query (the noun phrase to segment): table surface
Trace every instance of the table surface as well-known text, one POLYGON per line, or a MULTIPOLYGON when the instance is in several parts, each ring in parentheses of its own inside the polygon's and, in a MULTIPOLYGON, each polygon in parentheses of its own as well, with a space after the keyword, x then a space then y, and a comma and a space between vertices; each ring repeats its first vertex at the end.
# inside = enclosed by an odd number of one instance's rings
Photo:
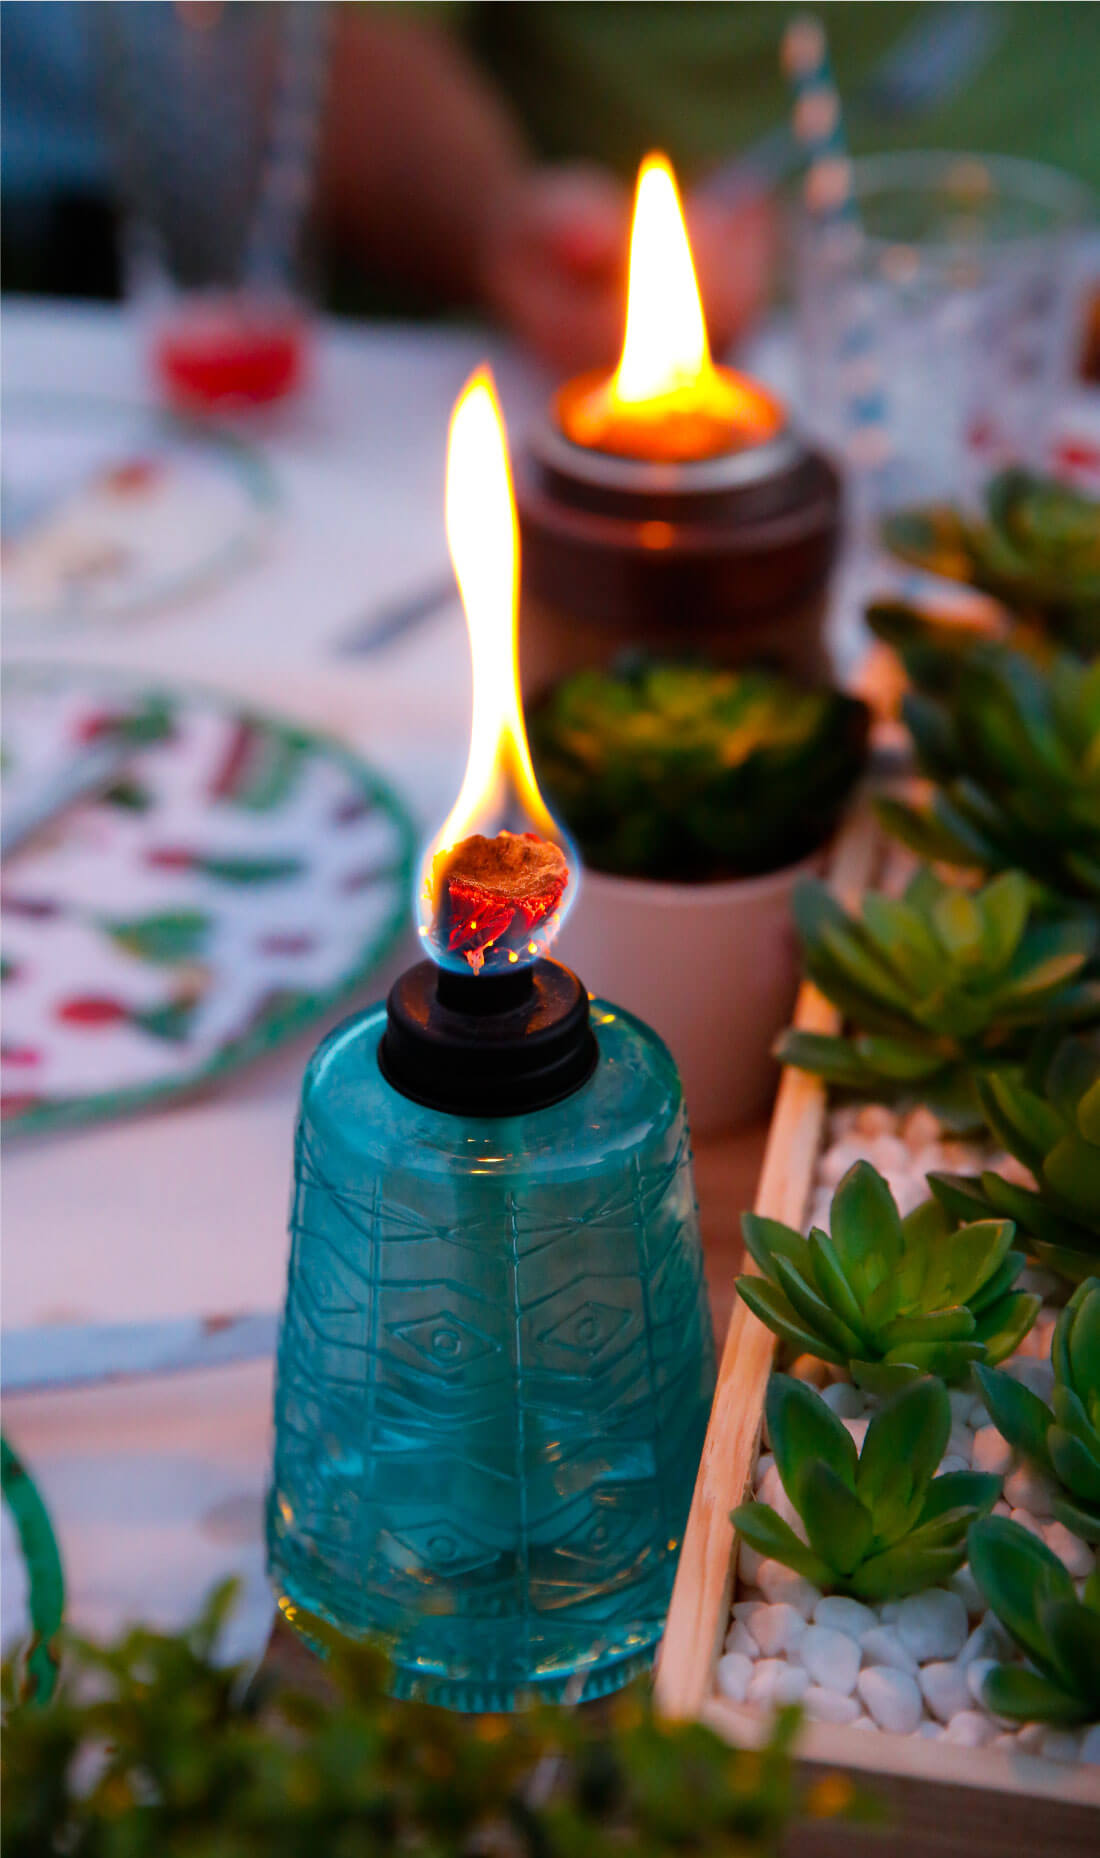
MULTIPOLYGON (((90 663, 202 681, 332 732, 360 750, 399 787, 423 829, 449 808, 464 765, 469 709, 468 653, 460 608, 455 602, 372 656, 340 656, 338 643, 376 608, 445 579, 448 570, 443 518, 445 438, 450 408, 467 374, 486 355, 492 360, 511 433, 517 435, 542 406, 550 383, 499 339, 474 330, 325 324, 311 393, 298 405, 240 428, 268 459, 281 499, 260 559, 212 589, 154 613, 74 629, 10 627, 6 659, 90 663)), ((298 1082, 316 1031, 201 1099, 118 1122, 8 1144, 3 1175, 3 1320, 6 1327, 275 1307, 283 1291, 292 1132, 298 1082)), ((84 1630, 109 1631, 129 1616, 173 1624, 185 1618, 212 1580, 233 1571, 245 1589, 232 1647, 246 1655, 263 1645, 272 1608, 262 1569, 261 1502, 268 1451, 270 1364, 254 1363, 215 1373, 7 1399, 4 1426, 37 1474, 58 1526, 68 1577, 70 1618, 84 1630)), ((119 309, 12 301, 4 304, 3 394, 63 391, 140 405, 148 400, 134 328, 119 309)), ((764 1130, 705 1145, 697 1160, 709 1278, 720 1335, 731 1304, 739 1210, 751 1200, 764 1130)), ((21 1622, 24 1587, 10 1532, 4 1534, 3 1635, 21 1622)), ((377 996, 412 953, 412 935, 369 990, 377 996)))

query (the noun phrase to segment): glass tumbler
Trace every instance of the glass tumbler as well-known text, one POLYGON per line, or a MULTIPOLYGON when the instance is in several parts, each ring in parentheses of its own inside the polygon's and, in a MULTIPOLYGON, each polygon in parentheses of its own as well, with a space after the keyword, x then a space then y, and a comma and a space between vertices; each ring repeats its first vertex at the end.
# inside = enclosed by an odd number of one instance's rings
POLYGON ((121 201, 128 282, 158 385, 170 400, 193 410, 254 405, 277 400, 301 384, 309 335, 304 286, 305 248, 327 48, 327 7, 304 0, 131 0, 112 0, 92 10, 104 118, 121 201))
POLYGON ((284 1614, 308 1635, 311 1614, 351 1634, 381 1634, 393 1651, 396 1692, 467 1710, 507 1709, 532 1696, 599 1696, 647 1665, 662 1629, 714 1388, 714 1360, 684 1105, 676 1068, 658 1037, 629 1015, 595 1001, 590 1010, 600 1058, 586 1084, 550 1107, 499 1119, 452 1114, 415 1103, 386 1082, 377 1060, 385 1007, 350 1021, 323 1042, 306 1072, 297 1134, 287 1301, 278 1354, 274 1466, 267 1521, 269 1565, 284 1614))
POLYGON ((796 248, 798 346, 805 419, 819 440, 852 465, 852 475, 869 500, 868 513, 915 502, 975 499, 990 472, 1008 463, 1041 464, 1052 419, 1069 377, 1073 352, 1071 266, 1074 234, 1088 221, 1091 200, 1085 187, 1058 171, 1017 159, 936 153, 900 153, 853 162, 854 219, 801 213, 796 248))

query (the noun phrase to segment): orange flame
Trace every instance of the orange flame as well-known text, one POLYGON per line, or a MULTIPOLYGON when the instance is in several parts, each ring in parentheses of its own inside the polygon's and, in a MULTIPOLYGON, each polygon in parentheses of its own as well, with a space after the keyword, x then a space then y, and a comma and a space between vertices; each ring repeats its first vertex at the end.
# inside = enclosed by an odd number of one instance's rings
MULTIPOLYGON (((448 544, 464 608, 471 651, 473 699, 470 741, 464 777, 455 804, 429 845, 422 864, 418 900, 421 936, 432 938, 436 900, 433 866, 442 855, 473 834, 534 834, 564 849, 568 841, 542 799, 531 761, 522 712, 518 665, 519 534, 505 428, 491 373, 482 367, 469 379, 455 407, 449 428, 445 504, 448 544)), ((560 922, 560 907, 523 951, 526 959, 542 953, 560 922)), ((437 958, 445 959, 445 951, 433 945, 437 958)))
POLYGON ((669 460, 697 458, 759 441, 775 432, 783 419, 777 403, 760 388, 713 362, 682 205, 671 165, 662 154, 650 154, 643 162, 638 176, 631 236, 626 321, 622 353, 614 374, 596 382, 585 376, 565 387, 558 401, 563 429, 576 443, 624 455, 669 460))

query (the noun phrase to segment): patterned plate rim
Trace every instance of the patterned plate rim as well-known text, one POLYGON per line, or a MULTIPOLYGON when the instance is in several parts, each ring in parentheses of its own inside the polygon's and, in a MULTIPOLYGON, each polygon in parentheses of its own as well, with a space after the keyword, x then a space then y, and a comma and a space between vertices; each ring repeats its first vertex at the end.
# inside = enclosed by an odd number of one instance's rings
MULTIPOLYGON (((27 388, 7 391, 3 397, 6 417, 28 411, 59 415, 68 409, 86 418, 103 417, 144 421, 154 432, 192 443, 225 464, 245 490, 252 504, 253 520, 213 553, 172 578, 150 584, 144 593, 121 600, 119 604, 93 616, 94 622, 108 625, 160 611, 178 601, 184 602, 247 564, 258 539, 283 499, 276 473, 262 453, 237 431, 212 426, 199 418, 142 402, 102 395, 27 388)), ((4 600, 6 620, 20 629, 39 624, 58 629, 88 621, 88 615, 56 605, 42 610, 23 607, 9 595, 4 600)))
POLYGON ((347 1002, 394 949, 409 921, 409 904, 418 839, 413 819, 392 785, 355 752, 329 733, 249 705, 203 684, 124 674, 106 667, 73 667, 20 660, 5 667, 5 680, 18 682, 19 675, 61 679, 87 677, 147 695, 208 704, 238 721, 262 726, 339 764, 366 798, 386 813, 400 835, 392 876, 399 894, 387 917, 364 947, 355 965, 334 986, 303 995, 287 1006, 261 1018, 195 1070, 163 1082, 44 1103, 3 1120, 5 1140, 127 1115, 194 1097, 236 1071, 268 1055, 347 1002))

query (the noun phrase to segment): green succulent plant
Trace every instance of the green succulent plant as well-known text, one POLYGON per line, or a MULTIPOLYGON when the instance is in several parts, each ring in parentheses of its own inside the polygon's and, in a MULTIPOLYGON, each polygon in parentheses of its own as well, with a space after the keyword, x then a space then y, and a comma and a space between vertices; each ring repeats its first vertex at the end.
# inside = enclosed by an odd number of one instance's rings
POLYGON ((977 891, 951 884, 921 866, 899 899, 874 891, 864 894, 860 919, 847 913, 822 883, 807 879, 795 888, 793 908, 809 977, 843 1013, 851 1028, 844 1037, 788 1030, 776 1047, 781 1061, 821 1075, 834 1084, 879 1099, 915 1096, 955 1126, 972 1126, 981 1119, 973 1078, 982 1068, 1025 1060, 1040 1028, 1058 1024, 1068 1028, 1100 1019, 1100 981, 1086 975, 1095 932, 1085 921, 1037 921, 1032 886, 1020 873, 1008 871, 977 891))
POLYGON ((1001 1434, 1054 1481, 1056 1488, 1052 1503, 1054 1514, 1066 1527, 1086 1540, 1100 1542, 1100 1277, 1081 1283, 1058 1319, 1051 1353, 1055 1377, 1051 1407, 1005 1372, 979 1366, 976 1370, 990 1415, 1001 1434))
POLYGON ((832 690, 803 688, 767 671, 722 669, 686 664, 642 662, 622 670, 583 670, 558 685, 528 716, 533 757, 544 792, 592 867, 609 873, 673 881, 699 881, 752 875, 780 868, 807 856, 830 837, 867 760, 868 713, 861 702, 832 690))
POLYGON ((902 1219, 888 1185, 868 1161, 857 1161, 844 1176, 832 1198, 829 1234, 815 1227, 808 1239, 777 1221, 746 1212, 741 1221, 745 1244, 763 1276, 741 1276, 736 1283, 741 1299, 771 1330, 798 1350, 847 1368, 857 1382, 881 1394, 922 1372, 958 1381, 975 1362, 1000 1362, 1016 1347, 1037 1316, 1040 1298, 1012 1288, 1025 1256, 1011 1249, 1014 1228, 1010 1220, 984 1220, 957 1228, 936 1200, 929 1200, 902 1219))
POLYGON ((1100 1266, 1100 1035, 1062 1040, 1047 1063, 1017 1070, 995 1071, 979 1079, 976 1092, 991 1133, 1033 1174, 1037 1186, 1028 1189, 989 1169, 977 1177, 933 1173, 927 1178, 935 1194, 957 1218, 1010 1217, 1037 1260, 1074 1281, 1087 1277, 1100 1266))
POLYGON ((991 593, 1019 615, 1035 621, 1076 650, 1089 655, 1100 649, 1100 504, 1082 492, 1043 476, 1012 468, 993 479, 988 490, 985 520, 976 519, 947 505, 902 512, 884 522, 884 539, 892 552, 910 564, 991 593))
POLYGON ((1100 906, 1100 657, 1088 669, 1070 654, 1055 654, 1044 663, 1018 649, 963 628, 930 623, 909 607, 877 606, 867 615, 874 630, 900 653, 913 687, 903 699, 903 713, 921 770, 936 786, 929 801, 916 805, 885 796, 876 805, 885 826, 924 857, 991 873, 1014 868, 1028 872, 1053 899, 1100 906))
POLYGON ((928 1376, 911 1381, 892 1395, 872 1418, 859 1453, 850 1434, 823 1399, 806 1384, 781 1374, 771 1375, 765 1406, 770 1439, 783 1487, 806 1529, 807 1543, 769 1505, 755 1500, 737 1507, 731 1519, 742 1539, 758 1552, 783 1562, 823 1589, 873 1601, 900 1598, 948 1578, 965 1559, 967 1530, 977 1517, 991 1509, 1000 1491, 1000 1479, 971 1471, 934 1475, 947 1444, 952 1416, 944 1384, 928 1376))
POLYGON ((994 1713, 1010 1718, 1073 1724, 1100 1719, 1100 1570, 1092 1574, 1079 1601, 1070 1575, 1056 1555, 1029 1530, 1005 1517, 980 1518, 970 1529, 969 1567, 993 1612, 1030 1661, 1031 1666, 998 1663, 987 1673, 982 1689, 983 1700, 994 1713))

